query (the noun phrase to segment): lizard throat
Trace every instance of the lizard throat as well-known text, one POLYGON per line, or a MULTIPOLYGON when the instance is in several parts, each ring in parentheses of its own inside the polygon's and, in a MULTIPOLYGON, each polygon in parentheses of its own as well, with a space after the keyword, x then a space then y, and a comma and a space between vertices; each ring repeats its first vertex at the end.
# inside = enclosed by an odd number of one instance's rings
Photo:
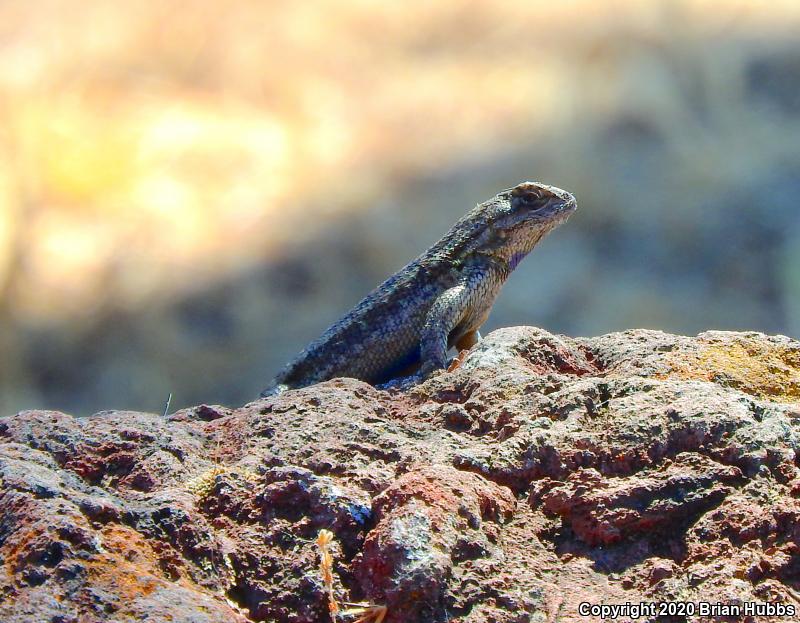
POLYGON ((509 271, 513 271, 526 256, 530 251, 521 251, 514 253, 511 257, 508 262, 509 271))

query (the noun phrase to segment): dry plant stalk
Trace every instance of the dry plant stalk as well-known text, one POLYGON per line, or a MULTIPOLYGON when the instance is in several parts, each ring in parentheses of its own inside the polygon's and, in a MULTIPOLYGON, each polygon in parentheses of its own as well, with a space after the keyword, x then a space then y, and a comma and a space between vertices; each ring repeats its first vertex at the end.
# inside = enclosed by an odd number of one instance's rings
POLYGON ((328 594, 328 605, 331 618, 335 620, 339 614, 343 616, 352 616, 361 615, 352 623, 367 623, 371 621, 375 623, 382 623, 387 613, 387 608, 383 606, 377 606, 369 604, 346 604, 354 607, 340 612, 340 607, 334 596, 333 581, 333 555, 329 549, 334 537, 332 532, 323 529, 318 534, 316 542, 320 552, 320 570, 325 587, 328 594))
POLYGON ((320 551, 320 570, 323 582, 328 593, 328 604, 331 617, 335 620, 339 611, 339 607, 334 595, 333 588, 333 557, 330 551, 329 546, 333 539, 333 533, 324 529, 319 532, 316 543, 320 551))
POLYGON ((361 614, 361 616, 352 623, 367 623, 371 621, 374 623, 382 623, 386 615, 388 610, 386 606, 367 605, 358 605, 358 607, 346 610, 342 612, 342 615, 354 615, 361 614))

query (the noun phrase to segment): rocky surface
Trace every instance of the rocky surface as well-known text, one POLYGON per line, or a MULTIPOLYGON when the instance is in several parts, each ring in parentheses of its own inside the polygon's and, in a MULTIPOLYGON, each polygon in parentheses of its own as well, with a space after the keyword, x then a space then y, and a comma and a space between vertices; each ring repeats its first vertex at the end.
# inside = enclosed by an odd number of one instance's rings
MULTIPOLYGON (((0 419, 0 620, 6 622, 86 623, 95 621, 206 622, 322 622, 331 620, 316 539, 322 529, 333 532, 333 593, 341 603, 364 602, 387 607, 386 621, 505 623, 599 620, 578 615, 579 603, 608 604, 645 601, 774 602, 800 609, 800 342, 761 334, 710 332, 691 338, 638 330, 591 339, 572 339, 531 328, 511 328, 489 334, 458 367, 404 393, 389 393, 346 378, 252 402, 238 409, 206 405, 168 415, 109 411, 80 419, 56 412, 31 411, 0 419)), ((357 614, 339 614, 340 621, 357 620, 357 614)), ((693 620, 763 620, 732 617, 693 620)))

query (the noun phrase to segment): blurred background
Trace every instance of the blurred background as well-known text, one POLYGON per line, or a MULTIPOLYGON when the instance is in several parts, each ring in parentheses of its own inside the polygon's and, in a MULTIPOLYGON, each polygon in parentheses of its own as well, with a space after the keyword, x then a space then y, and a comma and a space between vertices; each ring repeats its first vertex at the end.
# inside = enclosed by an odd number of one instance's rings
POLYGON ((580 336, 641 327, 691 334, 707 329, 754 330, 800 336, 800 8, 798 0, 551 1, 392 1, 344 0, 191 2, 30 0, 0 2, 0 414, 27 408, 56 408, 82 415, 114 407, 160 412, 172 392, 172 409, 203 402, 237 405, 254 398, 281 366, 381 281, 429 246, 472 206, 525 179, 539 180, 571 190, 581 209, 522 263, 502 292, 486 328, 524 324, 580 336))

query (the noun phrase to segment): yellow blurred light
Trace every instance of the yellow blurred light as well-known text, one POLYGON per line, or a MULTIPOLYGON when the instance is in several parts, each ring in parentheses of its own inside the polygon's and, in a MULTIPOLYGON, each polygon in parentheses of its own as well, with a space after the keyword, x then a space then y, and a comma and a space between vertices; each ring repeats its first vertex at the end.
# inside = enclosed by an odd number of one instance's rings
POLYGON ((670 125, 670 138, 689 154, 716 148, 727 164, 735 160, 727 144, 703 144, 703 137, 679 117, 687 111, 674 66, 683 56, 700 58, 714 38, 739 44, 798 26, 800 1, 737 0, 514 2, 444 0, 434 3, 311 0, 305 3, 198 2, 190 14, 155 0, 144 0, 135 7, 89 0, 77 12, 67 4, 0 3, 0 18, 6 38, 0 51, 0 142, 14 157, 13 170, 0 162, 0 280, 8 265, 12 237, 25 239, 25 263, 36 277, 16 280, 46 312, 56 291, 90 297, 111 286, 103 275, 113 272, 131 293, 140 286, 150 292, 175 287, 174 271, 225 270, 274 252, 298 235, 292 206, 309 206, 303 231, 309 235, 324 222, 321 213, 365 206, 402 174, 437 171, 498 149, 507 150, 578 122, 602 126, 617 116, 645 116, 670 125), (329 180, 338 188, 331 201, 314 201, 329 180))
POLYGON ((0 157, 0 293, 9 276, 9 272, 12 268, 13 238, 15 229, 18 225, 15 216, 15 212, 12 208, 11 183, 10 173, 0 157))
POLYGON ((123 193, 134 173, 133 142, 124 125, 101 118, 88 106, 77 103, 56 101, 31 108, 26 114, 27 128, 33 149, 34 166, 41 177, 45 193, 76 204, 89 205, 106 195, 123 193))
POLYGON ((141 179, 132 194, 132 198, 135 204, 141 206, 142 212, 149 212, 155 215, 165 224, 165 220, 174 225, 185 225, 187 217, 195 207, 195 198, 191 189, 184 183, 166 175, 154 175, 141 179))

